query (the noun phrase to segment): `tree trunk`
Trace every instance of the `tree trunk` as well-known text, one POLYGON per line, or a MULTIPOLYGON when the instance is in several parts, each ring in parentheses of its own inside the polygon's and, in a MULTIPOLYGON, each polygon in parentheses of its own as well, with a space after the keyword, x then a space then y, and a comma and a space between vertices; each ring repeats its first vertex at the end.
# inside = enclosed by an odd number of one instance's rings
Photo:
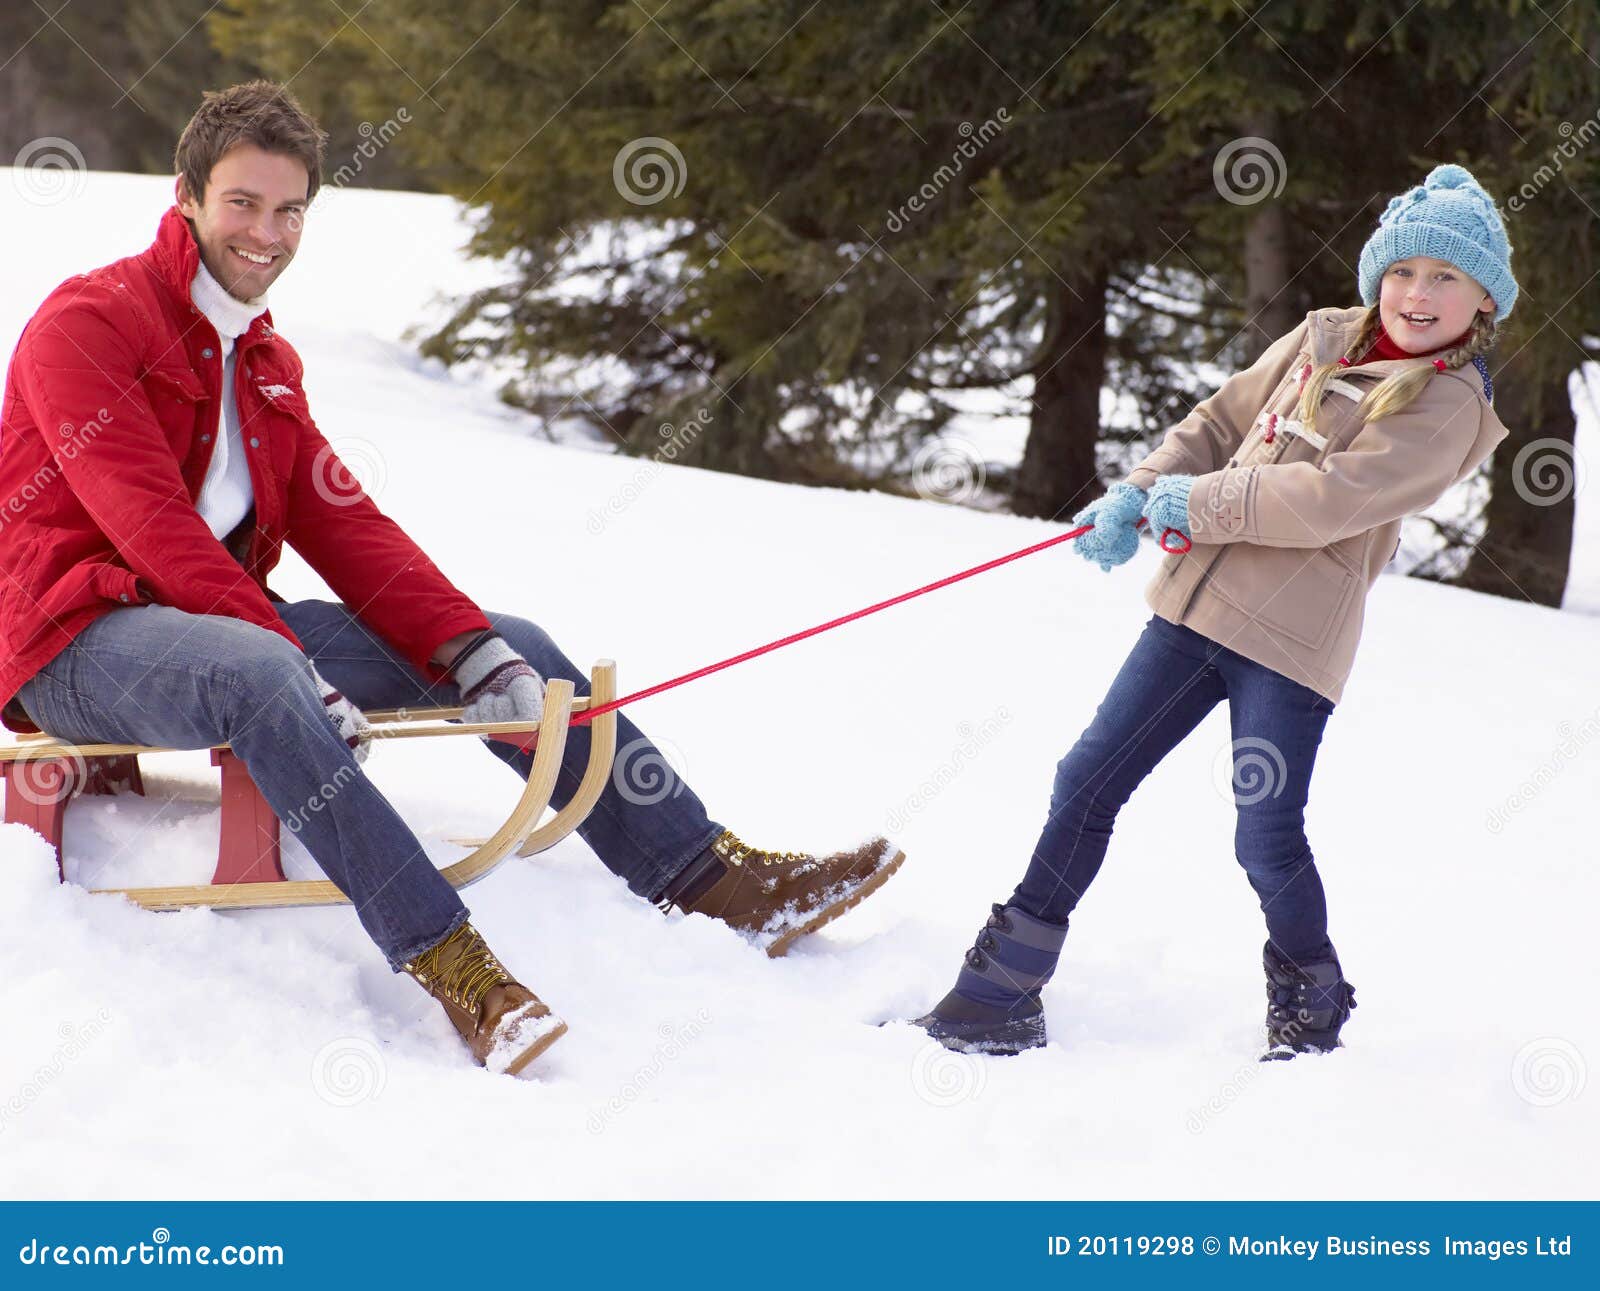
MULTIPOLYGON (((1289 231, 1283 202, 1271 193, 1281 176, 1275 163, 1264 157, 1262 194, 1244 231, 1243 263, 1246 289, 1245 310, 1246 364, 1252 363, 1276 340, 1294 329, 1300 322, 1290 290, 1289 231)), ((1277 141, 1277 116, 1270 115, 1245 122, 1246 135, 1277 141)))
POLYGON ((1100 393, 1105 377, 1107 346, 1105 327, 1107 278, 1103 271, 1086 280, 1075 280, 1071 289, 1058 283, 1049 304, 1045 334, 1031 396, 1030 428, 1022 460, 1013 485, 1012 508, 1017 514, 1053 518, 1078 510, 1103 492, 1097 476, 1096 453, 1100 422, 1100 393))
POLYGON ((1496 411, 1510 432, 1492 458, 1490 500, 1486 508, 1487 530, 1456 582, 1457 586, 1554 607, 1561 605, 1569 569, 1573 529, 1576 457, 1573 445, 1576 427, 1567 390, 1569 374, 1563 362, 1534 363, 1532 344, 1522 347, 1503 370, 1496 372, 1496 411), (1533 385, 1530 378, 1539 367, 1551 374, 1542 388, 1533 385))

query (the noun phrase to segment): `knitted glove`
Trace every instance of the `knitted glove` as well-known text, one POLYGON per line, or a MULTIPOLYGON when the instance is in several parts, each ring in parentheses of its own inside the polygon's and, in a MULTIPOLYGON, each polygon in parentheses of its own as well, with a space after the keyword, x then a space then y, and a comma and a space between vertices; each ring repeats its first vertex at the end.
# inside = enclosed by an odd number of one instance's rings
POLYGON ((1137 525, 1141 518, 1146 495, 1145 491, 1125 481, 1113 485, 1108 491, 1074 516, 1074 527, 1092 523, 1095 528, 1073 540, 1073 548, 1083 558, 1099 564, 1104 572, 1128 560, 1137 552, 1139 539, 1137 525))
POLYGON ((1159 478, 1152 487, 1144 511, 1152 530, 1159 535, 1170 529, 1178 530, 1187 538, 1191 537, 1188 516, 1188 500, 1195 477, 1191 475, 1167 475, 1159 478))
POLYGON ((543 716, 544 680, 498 633, 488 632, 471 642, 451 664, 451 675, 460 690, 463 707, 462 720, 466 722, 537 721, 543 716))
POLYGON ((363 763, 370 752, 371 727, 362 711, 320 676, 313 663, 311 668, 313 679, 319 690, 327 717, 338 735, 351 749, 358 764, 363 763))

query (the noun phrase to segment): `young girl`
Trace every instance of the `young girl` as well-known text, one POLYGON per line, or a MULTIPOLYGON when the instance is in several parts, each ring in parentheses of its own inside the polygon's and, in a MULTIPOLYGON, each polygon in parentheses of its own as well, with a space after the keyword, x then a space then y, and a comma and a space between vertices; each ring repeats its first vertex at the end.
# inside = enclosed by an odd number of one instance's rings
POLYGON ((1100 867, 1118 811, 1146 775, 1225 697, 1229 703, 1233 743, 1237 855, 1266 915, 1267 1058, 1334 1049, 1355 1000, 1328 935, 1325 897, 1304 832, 1304 812, 1317 746, 1353 663, 1367 592, 1397 549, 1402 518, 1425 508, 1478 467, 1507 433, 1491 408, 1492 388, 1483 356, 1518 295, 1506 232, 1493 202, 1464 167, 1445 164, 1388 205, 1359 259, 1360 307, 1319 309, 1193 410, 1128 477, 1073 518, 1095 528, 1074 541, 1079 553, 1108 570, 1137 551, 1141 519, 1157 534, 1174 528, 1192 541, 1187 550, 1168 555, 1145 593, 1153 615, 1087 729, 1058 766, 1048 817, 1023 879, 1007 903, 994 905, 949 994, 916 1023, 951 1049, 1008 1054, 1046 1043, 1040 991, 1053 975, 1070 916, 1100 867))

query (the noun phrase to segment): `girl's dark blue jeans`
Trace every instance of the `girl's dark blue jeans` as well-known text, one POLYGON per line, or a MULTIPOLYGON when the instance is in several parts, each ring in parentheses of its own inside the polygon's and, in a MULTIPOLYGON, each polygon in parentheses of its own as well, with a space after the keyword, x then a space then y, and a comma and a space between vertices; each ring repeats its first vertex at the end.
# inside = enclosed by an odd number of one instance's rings
POLYGON ((1229 702, 1233 747, 1233 789, 1237 813, 1236 854, 1258 896, 1272 943, 1293 962, 1306 963, 1331 957, 1324 892, 1304 830, 1304 814, 1315 757, 1333 702, 1310 688, 1242 656, 1184 626, 1152 616, 1087 728, 1058 766, 1048 818, 1012 904, 1041 919, 1064 924, 1101 867, 1118 811, 1149 772, 1224 698, 1229 702))

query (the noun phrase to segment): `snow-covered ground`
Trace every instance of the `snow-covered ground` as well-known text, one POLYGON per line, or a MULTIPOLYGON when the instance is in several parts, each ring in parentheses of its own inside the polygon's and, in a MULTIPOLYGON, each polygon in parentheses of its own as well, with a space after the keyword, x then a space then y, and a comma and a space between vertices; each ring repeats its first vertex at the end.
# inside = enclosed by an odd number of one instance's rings
MULTIPOLYGON (((347 909, 150 915, 85 886, 204 880, 217 838, 212 773, 201 753, 147 759, 148 798, 79 800, 68 814, 66 887, 41 839, 16 826, 0 832, 0 1194, 9 1197, 1594 1197, 1600 1090, 1584 1087, 1600 1053, 1592 923, 1600 901, 1593 786, 1600 771, 1599 620, 1388 576, 1374 590, 1362 658, 1324 740, 1309 819, 1343 959, 1361 998, 1341 1054, 1259 1066, 1261 918, 1233 854, 1226 713, 1218 709, 1154 774, 1123 813, 1104 873, 1080 910, 1047 1001, 1052 1045, 1010 1061, 950 1056, 909 1027, 874 1025, 925 1007, 945 991, 990 902, 1010 893, 1042 821, 1055 761, 1085 725, 1148 614, 1140 596, 1157 554, 1107 575, 1058 549, 653 700, 635 711, 721 820, 765 846, 820 849, 890 830, 910 857, 883 892, 781 961, 768 961, 716 923, 665 917, 627 892, 577 839, 501 869, 466 895, 491 944, 572 1026, 526 1082, 473 1068, 436 1006, 384 966, 347 909)), ((319 424, 392 512, 473 597, 541 620, 579 661, 614 656, 630 689, 1061 531, 1042 523, 890 497, 783 487, 538 442, 489 389, 418 361, 399 340, 402 329, 487 272, 458 258, 463 229, 444 198, 330 192, 272 300, 277 325, 300 347, 319 424)), ((0 350, 60 277, 146 246, 168 197, 166 180, 95 174, 61 202, 36 205, 0 179, 10 254, 0 257, 0 350)), ((461 853, 446 840, 496 825, 518 781, 471 741, 381 747, 368 767, 443 863, 461 853)), ((322 594, 314 575, 291 561, 273 581, 285 596, 322 594)), ((1600 532, 1581 526, 1590 566, 1600 566, 1600 532)))

